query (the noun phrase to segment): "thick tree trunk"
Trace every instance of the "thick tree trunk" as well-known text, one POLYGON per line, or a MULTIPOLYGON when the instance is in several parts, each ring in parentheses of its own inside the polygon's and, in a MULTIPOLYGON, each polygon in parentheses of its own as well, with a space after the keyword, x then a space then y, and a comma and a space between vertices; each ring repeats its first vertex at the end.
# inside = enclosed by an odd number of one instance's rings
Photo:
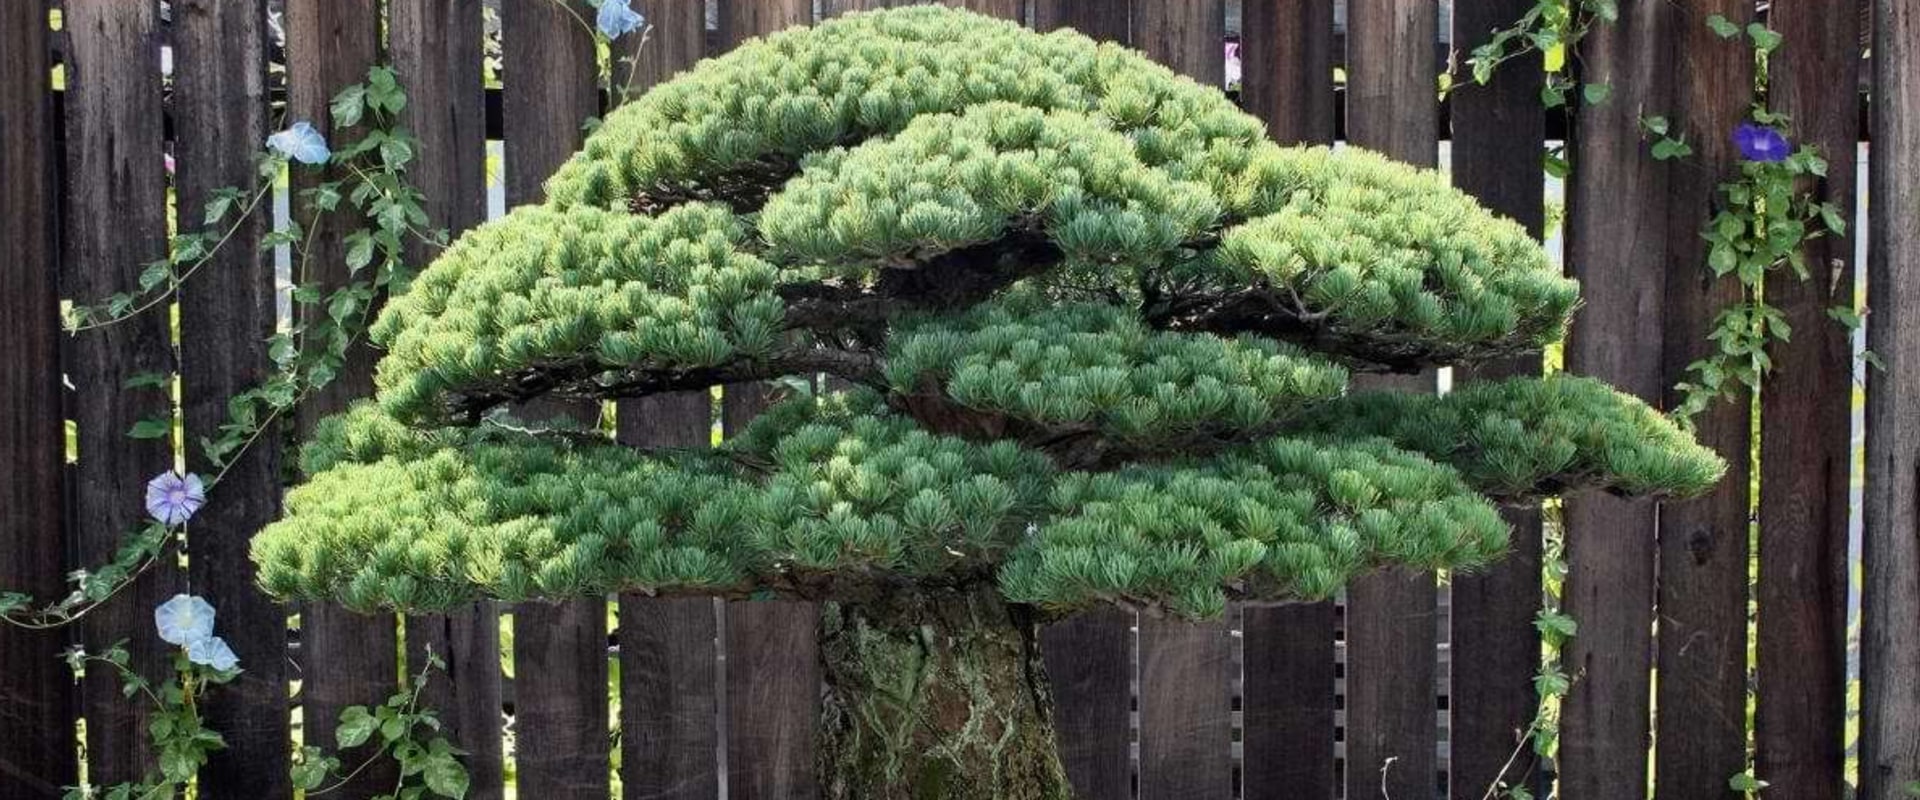
POLYGON ((1055 744, 1051 698, 1031 614, 987 591, 970 594, 931 594, 872 603, 830 605, 823 617, 821 643, 827 685, 818 744, 818 770, 825 797, 838 800, 1069 800, 1072 794, 1055 744))

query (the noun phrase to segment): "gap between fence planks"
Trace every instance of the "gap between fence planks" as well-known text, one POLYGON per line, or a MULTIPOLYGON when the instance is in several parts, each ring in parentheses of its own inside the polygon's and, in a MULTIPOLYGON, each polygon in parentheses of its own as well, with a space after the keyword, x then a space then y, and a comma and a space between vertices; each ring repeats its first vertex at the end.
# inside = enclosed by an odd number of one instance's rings
MULTIPOLYGON (((0 338, 9 343, 8 358, 0 360, 0 407, 8 410, 0 427, 0 463, 9 464, 9 478, 0 484, 0 560, 0 586, 30 594, 41 602, 65 594, 64 445, 58 308, 56 225, 59 209, 55 187, 57 153, 53 146, 47 16, 38 3, 0 3, 0 30, 14 39, 0 49, 0 246, 9 256, 0 266, 0 338)), ((0 736, 0 787, 29 800, 61 798, 63 786, 77 782, 77 763, 70 735, 74 689, 67 667, 55 657, 70 641, 69 630, 31 631, 0 624, 0 729, 34 733, 0 736)))

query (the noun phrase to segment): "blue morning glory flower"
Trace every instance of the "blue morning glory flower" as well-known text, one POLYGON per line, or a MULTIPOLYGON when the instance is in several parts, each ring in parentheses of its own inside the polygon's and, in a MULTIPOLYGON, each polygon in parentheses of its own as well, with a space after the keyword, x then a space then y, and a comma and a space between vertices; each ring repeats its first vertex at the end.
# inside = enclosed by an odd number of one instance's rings
POLYGON ((205 487, 201 478, 193 473, 184 475, 171 470, 155 477, 147 483, 145 506, 149 514, 156 520, 169 527, 177 526, 187 521, 205 502, 205 487))
POLYGON ((630 7, 630 0, 603 0, 598 9, 596 17, 596 25, 599 31, 609 39, 616 39, 626 33, 642 28, 646 22, 644 16, 630 7))
POLYGON ((1733 139, 1745 160, 1759 162, 1777 162, 1785 160, 1790 154, 1791 146, 1784 136, 1774 128, 1749 122, 1742 122, 1734 128, 1733 139))
POLYGON ((168 643, 179 646, 189 646, 212 636, 215 618, 215 609, 201 597, 177 593, 173 598, 156 607, 154 614, 155 624, 161 638, 168 643))
POLYGON ((238 663, 237 656, 223 639, 217 636, 209 636, 193 642, 187 645, 187 655, 190 662, 225 672, 234 669, 238 663))
POLYGON ((266 143, 269 148, 282 156, 304 164, 317 165, 326 163, 331 155, 323 136, 308 122, 302 121, 296 123, 289 128, 269 136, 266 143))

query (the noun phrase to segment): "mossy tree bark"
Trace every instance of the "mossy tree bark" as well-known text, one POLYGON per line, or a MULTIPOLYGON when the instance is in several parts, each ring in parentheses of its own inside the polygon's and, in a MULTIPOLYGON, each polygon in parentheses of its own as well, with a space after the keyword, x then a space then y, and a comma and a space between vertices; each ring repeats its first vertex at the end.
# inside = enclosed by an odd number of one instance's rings
POLYGON ((834 800, 1067 800, 1073 796, 1058 754, 1052 722, 1052 703, 1032 614, 987 590, 970 594, 919 594, 876 602, 831 606, 823 616, 821 642, 827 688, 823 707, 817 764, 825 796, 834 800))

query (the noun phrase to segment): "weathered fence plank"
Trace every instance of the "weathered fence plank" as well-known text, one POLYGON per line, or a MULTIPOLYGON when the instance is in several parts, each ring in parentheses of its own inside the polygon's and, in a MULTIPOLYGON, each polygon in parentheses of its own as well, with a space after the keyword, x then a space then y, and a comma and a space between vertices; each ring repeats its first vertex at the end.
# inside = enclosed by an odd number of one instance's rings
POLYGON ((1225 0, 1162 0, 1136 5, 1132 11, 1133 45, 1155 60, 1207 86, 1223 88, 1224 82, 1225 0))
MULTIPOLYGON (((201 797, 262 799, 290 795, 287 666, 287 610, 257 589, 247 547, 252 534, 279 516, 283 441, 276 419, 274 432, 261 437, 225 472, 208 505, 192 521, 188 578, 194 592, 208 599, 219 612, 219 632, 246 666, 238 680, 205 698, 200 708, 209 727, 222 732, 229 746, 213 754, 200 776, 201 797)), ((207 201, 219 187, 247 187, 259 181, 252 157, 268 129, 267 3, 184 0, 173 6, 174 97, 178 207, 183 229, 197 224, 207 201), (219 137, 190 133, 221 130, 219 137)), ((227 399, 264 381, 273 370, 266 343, 277 324, 277 292, 269 256, 257 246, 272 224, 264 203, 252 216, 237 219, 223 249, 182 287, 179 312, 182 403, 189 470, 210 477, 216 470, 197 443, 227 422, 227 399)))
MULTIPOLYGON (((1243 614, 1243 795, 1249 800, 1300 798, 1324 800, 1335 795, 1334 731, 1335 723, 1335 609, 1331 601, 1312 604, 1245 608, 1243 614)), ((1270 137, 1282 144, 1332 144, 1335 136, 1334 84, 1332 80, 1333 0, 1249 0, 1244 5, 1242 29, 1243 98, 1249 111, 1266 121, 1270 137)))
MULTIPOLYGON (((1458 800, 1480 800, 1494 785, 1525 786, 1544 796, 1526 735, 1534 719, 1538 697, 1533 681, 1541 640, 1531 621, 1541 601, 1542 516, 1537 505, 1503 511, 1513 530, 1511 550, 1504 560, 1484 572, 1454 577, 1452 584, 1452 664, 1449 791, 1458 800)), ((1540 161, 1545 142, 1545 119, 1539 98, 1544 74, 1541 55, 1533 53, 1505 64, 1485 86, 1466 85, 1452 92, 1452 174, 1455 185, 1477 198, 1492 211, 1520 222, 1537 240, 1544 233, 1544 179, 1540 161)), ((1496 28, 1512 24, 1532 7, 1530 0, 1487 0, 1455 6, 1453 22, 1455 47, 1465 52, 1478 45, 1496 28)), ((1483 366, 1456 376, 1466 381, 1541 374, 1542 360, 1538 353, 1483 366)))
POLYGON ((1145 800, 1208 800, 1232 797, 1231 716, 1232 638, 1225 620, 1197 623, 1175 618, 1143 617, 1140 622, 1140 796, 1145 800))
POLYGON ((853 11, 898 7, 910 5, 939 3, 956 7, 965 8, 1001 18, 1024 21, 1026 0, 821 0, 821 18, 826 18, 853 11))
MULTIPOLYGON (((1661 797, 1735 798, 1727 780, 1746 768, 1747 631, 1751 489, 1749 484, 1751 432, 1750 395, 1742 391, 1730 402, 1717 402, 1693 418, 1698 440, 1728 460, 1727 476, 1700 499, 1663 503, 1660 510, 1655 782, 1661 797)), ((1681 399, 1675 386, 1692 377, 1688 366, 1718 350, 1709 338, 1721 309, 1741 299, 1735 280, 1713 280, 1699 232, 1720 202, 1716 186, 1736 174, 1738 156, 1730 134, 1752 104, 1752 44, 1720 37, 1705 21, 1715 13, 1743 27, 1753 18, 1753 4, 1744 0, 1686 0, 1674 17, 1677 62, 1668 65, 1677 82, 1671 121, 1693 141, 1694 153, 1688 165, 1674 171, 1668 189, 1666 332, 1663 359, 1668 409, 1681 399)))
POLYGON ((1071 28, 1097 40, 1124 43, 1130 42, 1130 12, 1134 0, 1033 0, 1033 13, 1035 28, 1041 31, 1050 31, 1062 28, 1071 28))
MULTIPOLYGON (((1581 280, 1585 306, 1575 318, 1565 351, 1567 371, 1599 377, 1648 402, 1658 402, 1666 387, 1659 367, 1663 340, 1658 314, 1664 303, 1667 242, 1662 234, 1669 211, 1663 199, 1671 166, 1653 159, 1640 138, 1639 115, 1645 109, 1672 107, 1671 65, 1657 64, 1645 54, 1669 51, 1672 7, 1661 0, 1622 3, 1617 24, 1596 26, 1579 48, 1586 80, 1611 86, 1609 102, 1580 108, 1571 160, 1580 165, 1569 182, 1567 235, 1569 271, 1581 280)), ((1644 783, 1620 777, 1646 775, 1650 727, 1649 705, 1654 585, 1656 503, 1589 494, 1567 498, 1563 513, 1569 574, 1564 587, 1564 608, 1579 624, 1579 634, 1564 650, 1565 670, 1576 678, 1564 702, 1559 768, 1562 795, 1569 800, 1645 798, 1644 783)))
POLYGON ((1042 629, 1042 650, 1056 705, 1054 722, 1064 765, 1077 798, 1084 800, 1128 800, 1133 795, 1131 757, 1131 681, 1133 673, 1133 614, 1113 607, 1082 613, 1042 629))
MULTIPOLYGON (((0 270, 0 336, 9 344, 8 357, 0 359, 0 408, 8 409, 0 428, 0 463, 11 465, 9 477, 0 488, 0 553, 0 587, 29 594, 43 603, 68 591, 63 581, 67 548, 62 511, 64 451, 60 380, 56 231, 58 209, 54 181, 57 159, 51 125, 46 11, 37 3, 0 4, 0 186, 0 246, 9 256, 0 270)), ((72 738, 72 682, 65 666, 54 657, 70 642, 67 631, 32 631, 0 624, 0 728, 19 733, 0 738, 0 793, 33 799, 56 798, 78 778, 72 738)))
MULTIPOLYGON (((1757 606, 1757 705, 1754 724, 1756 771, 1774 795, 1812 800, 1838 800, 1842 795, 1846 654, 1847 552, 1851 450, 1852 359, 1850 333, 1827 317, 1829 307, 1853 307, 1855 282, 1854 239, 1852 235, 1812 240, 1805 249, 1813 280, 1782 273, 1764 287, 1769 303, 1783 310, 1795 335, 1770 347, 1776 368, 1762 388, 1757 606)), ((1854 0, 1774 5, 1770 22, 1788 43, 1773 55, 1769 105, 1791 116, 1795 141, 1818 147, 1829 162, 1826 178, 1812 185, 1817 201, 1835 203, 1849 222, 1855 213, 1860 41, 1854 0)))
MULTIPOLYGON (((703 598, 659 599, 630 595, 619 598, 619 627, 621 776, 626 797, 647 800, 705 800, 719 796, 720 786, 718 623, 717 601, 703 598)), ((616 63, 613 75, 630 99, 694 64, 705 52, 705 3, 682 0, 650 7, 648 20, 653 27, 643 48, 637 36, 623 42, 632 68, 616 63)), ((616 417, 619 442, 639 447, 707 447, 711 439, 711 398, 707 392, 683 392, 619 402, 616 417)), ((616 91, 612 100, 619 102, 623 93, 616 91)))
MULTIPOLYGON (((66 194, 63 259, 65 296, 91 303, 136 285, 143 267, 168 255, 161 127, 160 24, 157 5, 79 0, 66 4, 66 194)), ((127 533, 146 521, 141 502, 147 479, 174 466, 170 437, 134 439, 128 433, 137 422, 157 415, 171 419, 169 394, 165 387, 125 388, 129 379, 142 374, 171 374, 174 369, 167 312, 163 306, 122 322, 71 337, 67 371, 76 387, 70 410, 77 428, 79 457, 72 497, 72 530, 80 565, 107 563, 127 533)), ((139 779, 155 762, 145 746, 149 706, 128 702, 113 670, 94 669, 81 686, 82 714, 87 722, 89 780, 97 786, 139 779)), ((113 601, 81 622, 82 640, 89 651, 98 653, 124 639, 139 674, 157 675, 170 666, 169 646, 152 634, 152 609, 183 585, 168 556, 113 601)))
MULTIPOLYGON (((1349 585, 1346 618, 1346 797, 1422 797, 1432 794, 1437 780, 1436 749, 1437 591, 1433 574, 1391 570, 1359 578, 1349 585)), ((1436 37, 1437 5, 1427 0, 1355 0, 1349 4, 1347 116, 1350 142, 1417 166, 1434 166, 1437 159, 1436 67, 1428 54, 1436 37)), ((1434 391, 1433 371, 1414 376, 1358 378, 1353 385, 1360 390, 1434 391)))
MULTIPOLYGON (((391 0, 388 5, 389 52, 410 97, 403 118, 420 145, 409 170, 413 186, 420 191, 431 228, 445 228, 453 237, 485 220, 486 213, 485 87, 482 72, 482 9, 479 0, 391 0)), ((448 737, 464 751, 471 782, 469 797, 486 800, 503 795, 502 690, 497 612, 493 602, 478 602, 451 613, 413 616, 406 618, 407 671, 418 675, 430 652, 445 661, 446 673, 432 678, 422 701, 439 711, 448 737)), ((407 243, 408 264, 424 268, 439 250, 416 239, 407 243)))
POLYGON ((813 0, 718 0, 718 29, 721 52, 728 51, 750 37, 762 36, 793 26, 810 24, 813 19, 813 0))
MULTIPOLYGON (((520 795, 544 798, 598 798, 610 791, 611 743, 609 732, 607 603, 597 599, 577 599, 556 604, 523 603, 514 608, 514 707, 516 738, 515 764, 520 795)), ((504 164, 508 206, 540 201, 546 178, 577 149, 584 137, 582 123, 601 112, 594 38, 576 13, 556 3, 508 2, 502 8, 504 164)), ((534 416, 591 415, 591 408, 540 402, 520 411, 534 416)))
POLYGON ((1869 304, 1874 310, 1868 328, 1868 346, 1885 364, 1885 370, 1867 370, 1867 454, 1866 459, 1860 751, 1860 800, 1895 800, 1904 796, 1920 777, 1920 647, 1920 635, 1920 561, 1920 411, 1920 282, 1913 276, 1920 263, 1920 192, 1912 178, 1920 168, 1920 7, 1898 0, 1874 1, 1873 94, 1870 225, 1869 304))
POLYGON ((821 685, 817 631, 819 611, 817 604, 779 601, 743 602, 727 603, 725 624, 728 797, 743 800, 804 800, 818 795, 814 771, 814 745, 821 685))
MULTIPOLYGON (((387 615, 360 616, 331 603, 314 602, 301 605, 299 676, 304 730, 317 744, 329 741, 343 709, 349 706, 381 702, 397 688, 398 621, 387 615)), ((287 3, 289 119, 309 121, 336 146, 358 133, 332 124, 328 109, 333 96, 344 86, 362 82, 379 56, 379 4, 373 0, 291 0, 287 3)), ((345 261, 344 235, 359 224, 335 213, 315 223, 315 212, 297 193, 322 181, 346 178, 341 171, 328 169, 323 177, 306 168, 294 168, 291 188, 296 192, 292 219, 309 229, 310 241, 305 275, 295 274, 294 281, 317 282, 330 290, 351 280, 345 261)), ((328 386, 310 396, 297 413, 297 429, 303 436, 322 417, 343 410, 351 401, 371 394, 374 353, 363 344, 351 350, 346 365, 328 386)), ((361 773, 339 791, 347 797, 366 797, 388 790, 397 779, 397 770, 383 760, 361 773)), ((366 747, 342 754, 350 764, 367 757, 366 747)))
POLYGON ((1282 144, 1331 144, 1335 136, 1335 95, 1333 79, 1334 0, 1244 0, 1241 37, 1243 72, 1241 95, 1246 109, 1266 122, 1271 139, 1282 144))

